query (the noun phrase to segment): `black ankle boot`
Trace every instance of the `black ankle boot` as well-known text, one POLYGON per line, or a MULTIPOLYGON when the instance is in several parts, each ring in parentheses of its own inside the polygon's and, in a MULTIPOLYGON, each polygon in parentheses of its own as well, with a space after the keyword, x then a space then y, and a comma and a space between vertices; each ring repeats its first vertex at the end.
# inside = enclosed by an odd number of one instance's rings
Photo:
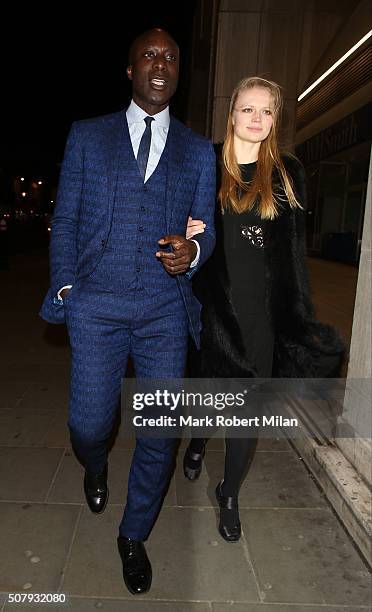
POLYGON ((196 453, 190 449, 190 443, 186 450, 183 461, 183 469, 185 477, 191 481, 197 480, 199 478, 202 468, 202 462, 205 452, 205 442, 204 444, 201 453, 196 453))
POLYGON ((220 510, 219 534, 228 542, 235 542, 239 540, 241 536, 241 526, 239 518, 238 501, 238 497, 227 497, 222 495, 222 480, 217 486, 215 492, 216 497, 220 510))

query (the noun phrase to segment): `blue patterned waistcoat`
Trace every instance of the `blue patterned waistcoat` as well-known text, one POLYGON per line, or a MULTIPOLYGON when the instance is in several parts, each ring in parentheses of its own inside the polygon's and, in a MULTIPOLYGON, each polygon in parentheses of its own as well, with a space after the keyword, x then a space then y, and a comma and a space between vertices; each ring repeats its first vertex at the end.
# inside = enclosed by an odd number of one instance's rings
POLYGON ((168 147, 166 143, 163 153, 155 170, 146 183, 143 183, 134 155, 128 165, 119 167, 111 228, 103 255, 89 281, 102 286, 116 293, 124 293, 136 289, 144 289, 148 292, 168 291, 170 298, 182 300, 175 278, 169 275, 155 255, 159 249, 158 240, 166 234, 165 203, 168 161, 168 147))

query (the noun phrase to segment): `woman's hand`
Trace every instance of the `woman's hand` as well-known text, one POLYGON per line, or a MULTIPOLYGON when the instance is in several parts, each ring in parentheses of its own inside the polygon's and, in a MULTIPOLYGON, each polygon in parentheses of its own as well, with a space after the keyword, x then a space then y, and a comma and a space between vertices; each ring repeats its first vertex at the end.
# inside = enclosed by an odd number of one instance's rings
POLYGON ((188 220, 186 231, 186 238, 188 239, 192 238, 195 234, 203 233, 206 226, 206 224, 201 220, 195 220, 190 216, 188 220))

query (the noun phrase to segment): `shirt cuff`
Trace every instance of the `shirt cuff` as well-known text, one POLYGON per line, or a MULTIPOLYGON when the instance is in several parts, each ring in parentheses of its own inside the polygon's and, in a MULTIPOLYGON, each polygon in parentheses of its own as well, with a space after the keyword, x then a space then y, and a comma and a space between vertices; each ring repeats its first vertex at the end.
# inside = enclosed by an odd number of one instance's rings
POLYGON ((196 244, 197 250, 197 251, 196 255, 194 259, 191 263, 189 267, 192 268, 194 268, 198 264, 200 256, 200 246, 197 240, 191 240, 196 244))
POLYGON ((60 300, 62 300, 61 293, 63 290, 64 289, 71 289, 72 287, 72 285, 66 285, 68 286, 63 286, 57 293, 57 298, 60 300))

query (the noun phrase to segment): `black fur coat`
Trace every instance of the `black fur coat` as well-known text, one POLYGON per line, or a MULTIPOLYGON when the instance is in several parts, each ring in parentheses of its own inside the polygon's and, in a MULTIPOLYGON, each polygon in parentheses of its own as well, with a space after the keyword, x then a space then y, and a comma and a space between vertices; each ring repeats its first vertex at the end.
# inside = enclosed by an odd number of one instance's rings
MULTIPOLYGON (((266 306, 275 335, 273 369, 273 377, 308 378, 336 377, 339 372, 344 352, 344 344, 335 329, 315 320, 306 265, 305 226, 305 212, 299 208, 293 209, 285 201, 279 215, 274 221, 265 221, 264 228, 266 291, 266 306)), ((190 375, 196 377, 245 378, 255 376, 254 364, 249 363, 245 355, 243 343, 231 300, 223 244, 223 217, 217 205, 216 216, 216 248, 211 257, 193 279, 194 292, 202 305, 201 351, 191 350, 189 362, 190 375)), ((287 170, 292 179, 298 201, 306 208, 305 176, 302 164, 295 157, 285 157, 284 161, 287 170)))

